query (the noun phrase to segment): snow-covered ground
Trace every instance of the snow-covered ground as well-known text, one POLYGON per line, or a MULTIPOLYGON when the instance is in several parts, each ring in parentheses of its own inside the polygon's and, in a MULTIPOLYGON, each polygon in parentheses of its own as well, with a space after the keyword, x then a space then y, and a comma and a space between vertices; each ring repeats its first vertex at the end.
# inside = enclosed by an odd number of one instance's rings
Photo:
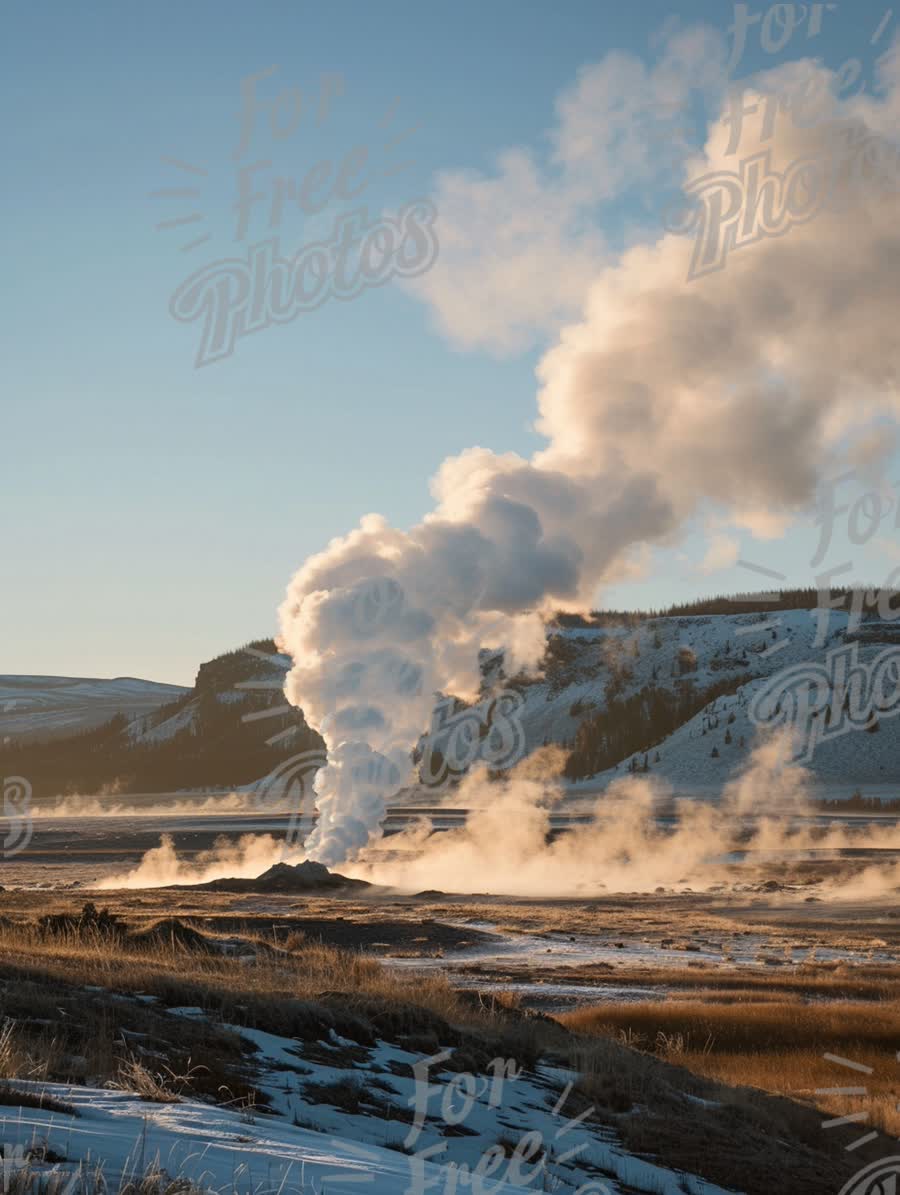
MULTIPOLYGON (((26 1150, 45 1148, 66 1162, 37 1168, 41 1171, 74 1172, 83 1163, 88 1170, 100 1162, 109 1189, 117 1190, 123 1178, 138 1176, 154 1165, 213 1192, 327 1191, 327 1195, 352 1195, 364 1184, 378 1194, 405 1191, 409 1184, 409 1166, 405 1156, 382 1147, 357 1148, 353 1142, 295 1126, 281 1118, 264 1117, 264 1123, 250 1122, 246 1114, 197 1102, 159 1105, 145 1102, 137 1097, 102 1089, 19 1083, 19 1087, 42 1091, 75 1107, 77 1116, 28 1108, 6 1107, 0 1120, 0 1140, 11 1158, 17 1145, 26 1150)), ((433 1179, 434 1165, 427 1168, 433 1179)))
MULTIPOLYGON (((61 1172, 101 1161, 108 1186, 115 1189, 123 1175, 141 1174, 152 1164, 213 1191, 268 1193, 309 1190, 315 1195, 347 1195, 363 1186, 381 1195, 473 1190, 489 1195, 524 1189, 596 1195, 643 1192, 659 1195, 720 1195, 722 1188, 626 1153, 611 1131, 588 1121, 586 1110, 567 1111, 574 1074, 539 1064, 533 1072, 519 1072, 502 1058, 479 1075, 447 1069, 450 1049, 425 1058, 381 1041, 369 1050, 335 1036, 316 1045, 315 1060, 306 1058, 303 1043, 253 1029, 230 1026, 253 1046, 258 1088, 271 1100, 271 1110, 235 1109, 188 1100, 170 1104, 150 1103, 115 1090, 17 1082, 17 1088, 43 1092, 74 1107, 76 1115, 10 1105, 0 1107, 0 1140, 6 1158, 18 1148, 51 1150, 61 1172), (329 1092, 348 1084, 358 1092, 355 1111, 329 1092), (332 1051, 335 1065, 321 1057, 332 1051)), ((199 1009, 171 1009, 171 1015, 201 1016, 199 1009)))

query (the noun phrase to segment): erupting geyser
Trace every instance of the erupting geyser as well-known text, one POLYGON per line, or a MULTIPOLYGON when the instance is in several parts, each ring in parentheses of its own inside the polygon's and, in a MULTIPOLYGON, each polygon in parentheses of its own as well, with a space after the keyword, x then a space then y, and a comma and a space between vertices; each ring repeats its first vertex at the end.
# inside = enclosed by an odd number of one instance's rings
MULTIPOLYGON (((426 727, 436 692, 472 696, 479 686, 478 650, 503 647, 507 674, 537 666, 544 652, 544 613, 560 605, 590 607, 599 585, 615 576, 636 546, 669 540, 704 508, 746 530, 768 535, 786 513, 810 502, 822 473, 837 468, 847 452, 873 445, 871 421, 897 415, 900 344, 892 324, 900 302, 900 233, 892 188, 856 186, 805 225, 746 247, 721 271, 688 282, 692 242, 672 234, 625 252, 589 289, 581 322, 567 329, 541 362, 538 428, 547 445, 529 460, 476 447, 445 461, 433 482, 436 509, 409 531, 397 530, 376 514, 308 560, 294 577, 281 610, 281 638, 294 660, 286 695, 325 736, 330 761, 317 780, 319 822, 307 845, 310 857, 331 866, 349 858, 378 831, 387 797, 411 776, 410 750, 426 727)), ((883 98, 834 99, 834 76, 812 63, 796 64, 819 84, 832 115, 885 149, 900 78, 900 58, 894 53, 882 61, 883 98)), ((828 152, 831 124, 802 129, 787 119, 764 129, 765 102, 752 114, 747 100, 741 136, 741 157, 768 150, 773 169, 828 152)), ((710 128, 703 162, 693 172, 734 171, 729 128, 722 118, 710 128)))

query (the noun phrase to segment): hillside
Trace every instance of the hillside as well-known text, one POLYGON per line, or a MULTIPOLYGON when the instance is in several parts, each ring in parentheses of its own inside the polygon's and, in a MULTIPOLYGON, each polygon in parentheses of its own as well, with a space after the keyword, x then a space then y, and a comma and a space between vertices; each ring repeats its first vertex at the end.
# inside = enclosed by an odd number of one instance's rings
MULTIPOLYGON (((652 617, 636 625, 561 629, 550 647, 552 661, 545 680, 527 687, 523 717, 529 743, 556 742, 571 747, 566 773, 574 788, 599 789, 631 768, 651 771, 679 791, 704 795, 719 791, 728 778, 742 769, 759 736, 750 714, 754 696, 787 669, 824 668, 829 654, 855 641, 862 664, 898 642, 896 624, 865 621, 857 628, 848 628, 849 614, 833 611, 827 624, 825 643, 820 643, 817 610, 784 608, 746 613, 652 617)), ((900 790, 900 723, 883 715, 872 733, 853 732, 817 744, 807 765, 813 786, 823 796, 848 798, 858 785, 871 794, 897 796, 900 790)))
POLYGON ((142 709, 117 712, 101 724, 64 737, 13 739, 0 745, 0 774, 28 777, 37 799, 63 794, 176 792, 185 790, 228 789, 253 783, 295 752, 320 744, 319 738, 309 730, 300 712, 285 705, 281 690, 288 660, 277 654, 272 641, 259 641, 200 665, 192 690, 169 687, 169 700, 142 709))
MULTIPOLYGON (((602 788, 628 770, 649 770, 681 792, 714 793, 745 763, 758 735, 749 714, 754 695, 784 669, 824 665, 829 653, 855 640, 863 663, 898 642, 897 625, 870 619, 850 631, 848 613, 831 612, 825 644, 818 642, 818 613, 791 595, 763 609, 746 596, 732 613, 707 613, 699 602, 694 613, 561 615, 550 623, 543 673, 538 677, 505 677, 499 653, 485 653, 482 665, 484 696, 515 688, 523 698, 518 715, 526 750, 557 743, 569 751, 565 774, 575 794, 602 788)), ((227 789, 253 784, 295 753, 321 745, 299 712, 285 705, 281 687, 290 662, 270 641, 259 641, 200 665, 194 687, 160 705, 166 686, 154 686, 155 707, 122 712, 100 726, 41 742, 23 737, 0 747, 1 774, 28 776, 38 797, 67 792, 167 792, 200 789, 227 789)), ((897 796, 900 785, 900 722, 883 716, 873 733, 853 733, 819 744, 809 764, 814 784, 828 797, 848 798, 860 786, 865 795, 897 796)), ((61 694, 91 693, 90 682, 60 684, 61 694)), ((421 788, 403 795, 416 803, 437 795, 421 788)), ((709 608, 720 610, 724 599, 712 599, 709 608)))
POLYGON ((117 715, 133 718, 150 713, 180 697, 187 691, 183 687, 127 677, 110 679, 4 675, 0 679, 0 742, 8 737, 20 741, 70 735, 101 725, 117 715))

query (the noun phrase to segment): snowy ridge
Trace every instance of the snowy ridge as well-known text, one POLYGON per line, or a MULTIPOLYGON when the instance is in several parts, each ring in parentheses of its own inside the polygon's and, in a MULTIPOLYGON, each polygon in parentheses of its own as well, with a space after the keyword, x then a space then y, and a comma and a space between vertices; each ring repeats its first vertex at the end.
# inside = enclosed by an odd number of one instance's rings
MULTIPOLYGON (((704 796, 720 792, 724 784, 739 774, 746 764, 758 732, 749 715, 753 697, 766 683, 762 679, 743 686, 735 695, 719 697, 649 752, 649 772, 669 784, 677 794, 704 796)), ((858 788, 863 795, 888 799, 900 797, 900 723, 896 720, 882 720, 875 735, 855 729, 837 738, 816 743, 812 757, 802 765, 809 771, 813 795, 828 799, 850 798, 858 788)), ((602 772, 582 785, 600 789, 627 772, 624 766, 602 772)))
POLYGON ((128 677, 109 679, 5 675, 0 677, 0 737, 21 740, 73 734, 99 725, 119 714, 134 717, 147 714, 183 696, 188 691, 183 687, 128 677))
MULTIPOLYGON (((682 793, 713 794, 745 763, 758 736, 748 714, 753 694, 786 668, 826 665, 829 654, 855 641, 862 664, 900 643, 898 623, 865 621, 859 628, 849 627, 849 614, 838 611, 760 609, 758 613, 668 616, 637 619, 630 625, 556 626, 549 627, 547 667, 541 679, 501 676, 497 652, 484 653, 485 694, 510 686, 523 696, 517 716, 528 753, 548 743, 575 748, 583 725, 609 708, 653 691, 674 696, 694 692, 698 702, 683 711, 686 722, 673 731, 671 719, 662 730, 601 758, 571 772, 573 793, 601 790, 636 758, 682 793), (730 690, 702 713, 694 713, 705 693, 717 684, 730 690)), ((312 741, 298 713, 294 728, 284 711, 281 684, 291 661, 281 653, 244 648, 202 664, 194 690, 125 678, 110 681, 33 677, 0 677, 0 741, 76 734, 123 711, 130 721, 110 765, 110 780, 129 772, 131 748, 154 747, 165 753, 177 737, 187 735, 199 755, 215 756, 218 744, 242 726, 256 726, 261 741, 272 741, 271 755, 259 762, 249 758, 228 778, 198 766, 192 774, 191 788, 249 785, 268 775, 278 763, 312 741)), ((848 798, 858 787, 864 795, 900 796, 900 718, 882 717, 877 734, 852 733, 818 744, 809 765, 813 786, 823 795, 848 798)), ((420 803, 435 796, 426 786, 406 789, 395 803, 420 803)), ((165 788, 179 787, 178 777, 167 774, 165 788)))
MULTIPOLYGON (((829 653, 857 640, 860 662, 867 663, 897 641, 894 624, 863 623, 859 631, 848 627, 849 614, 832 610, 821 637, 819 623, 825 612, 811 610, 761 611, 757 614, 659 617, 632 627, 559 629, 563 663, 545 679, 525 686, 521 717, 530 751, 548 742, 571 746, 583 720, 606 709, 610 688, 623 701, 653 686, 673 693, 687 681, 699 692, 724 681, 734 682, 735 693, 719 697, 660 742, 646 744, 650 771, 683 793, 714 794, 743 767, 759 737, 749 714, 753 695, 784 669, 807 665, 825 665, 829 653)), ((900 718, 883 718, 876 733, 851 732, 817 745, 808 764, 812 785, 821 795, 850 797, 855 787, 885 796, 900 796, 900 718)), ((632 758, 643 763, 644 750, 620 759, 617 766, 570 785, 572 792, 601 789, 624 774, 632 758)))

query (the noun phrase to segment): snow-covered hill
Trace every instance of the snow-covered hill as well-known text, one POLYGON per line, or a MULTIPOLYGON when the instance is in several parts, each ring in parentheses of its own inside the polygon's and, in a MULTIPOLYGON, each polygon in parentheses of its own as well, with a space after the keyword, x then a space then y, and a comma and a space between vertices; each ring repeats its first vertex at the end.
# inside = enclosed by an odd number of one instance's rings
POLYGON ((150 713, 182 696, 186 691, 183 687, 127 677, 109 679, 5 675, 0 677, 0 739, 26 740, 73 734, 102 724, 118 714, 135 717, 150 713))
POLYGON ((652 685, 673 693, 689 681, 698 691, 727 679, 772 676, 788 666, 809 660, 821 661, 827 649, 842 642, 849 615, 833 613, 826 647, 816 646, 815 612, 800 610, 749 614, 654 618, 634 627, 559 629, 556 633, 564 648, 557 653, 562 663, 542 681, 526 689, 525 725, 530 744, 543 736, 553 742, 570 741, 586 713, 602 711, 612 686, 618 698, 628 698, 652 685))
MULTIPOLYGON (((809 610, 763 611, 753 614, 659 617, 630 626, 558 629, 547 677, 522 689, 525 700, 520 716, 530 750, 547 743, 577 746, 579 727, 593 717, 601 729, 611 699, 620 704, 657 690, 671 695, 702 694, 716 685, 728 690, 706 703, 670 733, 649 734, 605 767, 581 776, 572 791, 601 789, 624 774, 633 759, 670 783, 678 791, 703 796, 720 791, 729 778, 742 769, 760 736, 760 718, 752 719, 753 701, 762 689, 779 690, 781 674, 828 670, 830 658, 855 643, 859 662, 865 666, 894 645, 900 659, 898 624, 866 622, 855 628, 848 613, 809 610)), ((819 742, 805 763, 813 786, 821 796, 849 797, 858 786, 865 795, 900 797, 900 718, 880 716, 875 734, 859 729, 819 742)), ((770 725, 777 728, 781 720, 773 715, 770 725)))
MULTIPOLYGON (((666 782, 678 794, 702 797, 719 794, 725 784, 743 771, 760 732, 749 716, 753 698, 767 682, 757 680, 742 687, 732 696, 719 697, 647 753, 650 773, 666 782)), ((892 800, 900 798, 900 722, 881 720, 877 734, 855 730, 835 739, 817 743, 810 759, 796 761, 808 771, 811 794, 817 797, 834 800, 850 798, 857 789, 866 797, 892 800)), ((606 770, 572 787, 574 792, 601 789, 627 773, 627 763, 606 770)))

